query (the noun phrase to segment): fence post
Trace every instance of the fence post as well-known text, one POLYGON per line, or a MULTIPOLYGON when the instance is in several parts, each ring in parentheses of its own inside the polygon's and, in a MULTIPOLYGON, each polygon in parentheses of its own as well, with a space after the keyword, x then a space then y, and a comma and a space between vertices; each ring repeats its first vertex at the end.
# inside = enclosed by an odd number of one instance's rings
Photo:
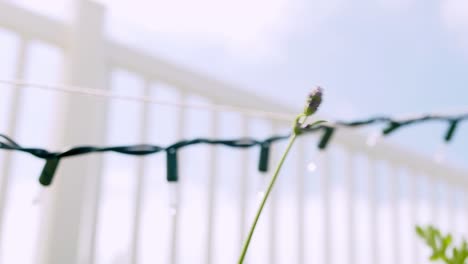
MULTIPOLYGON (((44 207, 38 244, 39 249, 37 263, 44 264, 61 264, 92 263, 92 239, 93 208, 99 201, 99 191, 101 160, 100 155, 88 155, 62 160, 53 183, 46 191, 42 206, 44 207)), ((66 60, 65 83, 97 89, 105 89, 107 82, 107 73, 105 58, 105 44, 103 32, 104 8, 100 5, 87 0, 76 0, 75 14, 74 21, 70 29, 68 50, 64 51, 66 60)), ((106 118, 106 100, 86 96, 70 95, 65 105, 65 123, 60 145, 68 147, 79 144, 100 144, 104 143, 106 118)))

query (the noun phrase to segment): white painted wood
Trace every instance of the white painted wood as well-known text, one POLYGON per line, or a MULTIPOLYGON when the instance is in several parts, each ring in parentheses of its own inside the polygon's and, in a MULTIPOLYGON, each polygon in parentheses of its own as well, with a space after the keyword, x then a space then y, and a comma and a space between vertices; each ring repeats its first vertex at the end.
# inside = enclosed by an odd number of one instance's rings
POLYGON ((70 43, 69 41, 70 33, 70 28, 60 22, 24 9, 12 4, 8 3, 8 1, 0 1, 0 27, 5 28, 21 35, 22 38, 35 39, 63 48, 67 48, 70 43))
POLYGON ((371 257, 370 259, 370 263, 374 263, 376 264, 380 263, 378 251, 379 250, 378 246, 378 242, 377 235, 378 237, 377 222, 377 191, 376 180, 377 174, 376 165, 376 161, 372 159, 369 159, 368 176, 368 194, 369 212, 370 220, 369 224, 370 244, 369 253, 371 257))
POLYGON ((468 203, 468 189, 463 188, 463 209, 464 215, 463 215, 465 222, 464 228, 465 236, 468 239, 468 203))
MULTIPOLYGON (((79 263, 86 264, 94 264, 96 260, 97 237, 101 204, 102 184, 103 180, 101 173, 102 157, 98 157, 98 162, 96 169, 98 174, 88 177, 86 182, 85 199, 85 204, 82 215, 83 220, 81 225, 82 235, 80 241, 81 249, 80 247, 79 263)), ((109 87, 110 76, 113 70, 106 67, 104 71, 104 80, 105 84, 103 87, 109 87)), ((101 110, 104 111, 101 118, 108 118, 108 105, 109 101, 101 102, 103 104, 101 110)), ((102 136, 104 140, 107 128, 103 126, 102 136)))
POLYGON ((399 210, 399 183, 398 179, 399 179, 398 171, 395 164, 389 164, 389 172, 388 176, 389 178, 389 190, 390 196, 389 200, 391 213, 391 225, 390 230, 392 231, 391 240, 392 250, 392 254, 394 258, 394 263, 401 263, 402 259, 400 253, 401 252, 400 248, 400 239, 399 210))
MULTIPOLYGON (((206 237, 207 239, 206 244, 205 259, 204 263, 209 264, 214 263, 212 262, 213 250, 214 231, 215 201, 215 194, 217 182, 216 176, 218 167, 217 168, 218 160, 217 149, 214 145, 210 149, 210 169, 208 177, 207 190, 207 218, 206 227, 207 233, 206 237)), ((213 111, 211 119, 211 136, 217 139, 218 133, 218 117, 219 119, 218 113, 214 112, 213 111)))
POLYGON ((349 264, 356 264, 356 251, 357 253, 356 241, 359 236, 355 231, 356 230, 355 217, 355 171, 353 159, 355 153, 351 150, 348 150, 346 154, 345 174, 345 181, 347 200, 347 215, 348 223, 347 227, 348 235, 348 249, 349 254, 348 258, 349 264))
POLYGON ((322 244, 323 246, 323 257, 324 255, 323 263, 333 263, 332 244, 331 235, 330 237, 332 227, 330 224, 331 217, 332 217, 330 208, 331 202, 330 166, 329 155, 327 150, 317 151, 318 170, 320 179, 321 200, 322 202, 323 224, 324 234, 322 238, 323 240, 322 244))
MULTIPOLYGON (((277 212, 277 194, 276 188, 273 188, 268 199, 267 203, 269 207, 268 215, 269 219, 269 232, 268 259, 268 263, 274 264, 277 263, 277 238, 276 229, 278 225, 276 220, 277 212)), ((278 162, 281 154, 285 150, 280 148, 277 144, 274 144, 269 151, 271 151, 270 155, 271 161, 269 166, 273 167, 268 174, 268 178, 265 182, 269 182, 272 176, 278 162)), ((272 131, 274 134, 278 132, 280 128, 280 123, 276 122, 272 122, 272 131)), ((268 184, 264 184, 264 188, 267 188, 268 184)), ((265 195, 265 193, 262 194, 265 195)))
MULTIPOLYGON (((89 223, 88 228, 88 232, 83 232, 84 236, 81 241, 82 247, 82 252, 79 257, 81 259, 79 263, 84 264, 94 264, 96 260, 96 243, 98 231, 100 205, 101 205, 102 182, 103 180, 101 176, 92 179, 88 179, 87 188, 89 195, 87 204, 89 205, 90 210, 88 216, 89 223), (86 238, 86 234, 88 235, 86 238)), ((82 229, 86 227, 83 223, 82 229)), ((85 216, 82 217, 85 218, 85 216)))
MULTIPOLYGON (((2 169, 0 176, 0 247, 2 244, 2 234, 4 223, 5 215, 5 211, 7 204, 11 177, 12 163, 12 152, 6 152, 2 160, 3 164, 2 169)), ((19 89, 14 89, 12 93, 11 104, 7 123, 6 134, 12 137, 16 136, 17 126, 17 119, 21 105, 21 100, 23 92, 19 89)), ((25 68, 27 53, 28 39, 21 39, 17 57, 16 62, 15 77, 20 79, 24 77, 25 72, 25 68)))
POLYGON ((225 104, 275 112, 287 118, 288 121, 294 118, 296 114, 288 114, 296 112, 276 102, 274 103, 263 97, 257 96, 237 87, 200 74, 196 74, 186 69, 137 50, 135 50, 118 43, 108 42, 106 44, 108 48, 106 54, 113 65, 128 69, 134 72, 138 72, 148 77, 162 81, 178 88, 185 92, 195 93, 196 94, 221 104, 225 104))
MULTIPOLYGON (((239 218, 239 252, 242 250, 242 246, 246 235, 247 229, 246 223, 247 207, 247 191, 248 185, 247 187, 248 181, 248 163, 249 153, 245 149, 241 155, 240 166, 240 174, 241 174, 239 178, 240 182, 239 187, 240 187, 239 192, 239 203, 240 207, 239 218)), ((240 127, 240 131, 241 136, 246 137, 248 133, 248 119, 244 116, 242 116, 241 121, 240 127)))
POLYGON ((439 191, 438 193, 439 187, 439 182, 435 179, 430 179, 429 184, 429 199, 428 199, 430 210, 430 216, 429 223, 427 224, 431 224, 437 226, 440 224, 439 209, 439 191))
POLYGON ((453 234, 459 233, 457 232, 456 219, 456 210, 455 200, 457 196, 457 190, 452 186, 446 184, 442 187, 444 187, 444 192, 443 190, 444 196, 443 201, 446 201, 445 202, 442 207, 446 207, 447 211, 447 216, 448 220, 447 224, 447 228, 446 232, 453 234))
MULTIPOLYGON (((80 246, 80 237, 83 226, 83 209, 87 208, 85 187, 87 182, 100 177, 101 160, 100 156, 90 155, 71 159, 67 159, 62 162, 52 185, 46 190, 47 198, 43 208, 44 216, 41 221, 42 225, 39 237, 47 237, 47 243, 39 243, 39 250, 38 263, 51 264, 60 264, 64 263, 71 264, 77 263, 79 258, 78 254, 80 246)), ((73 84, 98 89, 106 86, 106 65, 102 56, 104 52, 103 29, 104 9, 99 5, 93 2, 83 1, 77 1, 76 21, 72 26, 71 46, 70 46, 66 76, 67 82, 73 84)), ((81 144, 100 144, 104 143, 106 106, 102 101, 92 100, 88 98, 70 96, 67 101, 65 128, 62 138, 62 146, 81 144)))
MULTIPOLYGON (((170 264, 178 264, 178 254, 181 252, 178 252, 179 221, 180 216, 179 212, 180 194, 180 183, 170 183, 172 189, 174 201, 175 203, 171 205, 170 211, 172 224, 171 230, 170 247, 170 264)), ((178 116, 177 137, 179 139, 183 138, 184 133, 185 129, 185 114, 186 110, 183 106, 178 113, 179 117, 178 116)), ((181 94, 180 99, 181 103, 186 101, 186 94, 181 94)), ((180 160, 181 156, 179 152, 178 157, 180 160)), ((179 179, 180 181, 184 179, 179 179)))
MULTIPOLYGON (((144 189, 146 176, 145 171, 146 157, 141 157, 138 162, 137 169, 137 175, 134 194, 135 195, 134 199, 133 224, 132 237, 131 241, 130 260, 130 264, 135 264, 139 263, 140 236, 141 230, 141 225, 143 202, 145 187, 144 189)), ((140 123, 140 141, 143 143, 147 142, 148 138, 149 105, 143 102, 143 106, 140 123)), ((144 96, 150 96, 151 82, 146 79, 145 83, 144 96)))
POLYGON ((171 228, 169 242, 170 247, 169 248, 170 252, 169 257, 169 263, 173 264, 178 263, 178 240, 179 230, 179 211, 180 205, 179 207, 180 195, 180 183, 171 182, 168 183, 169 193, 169 206, 168 210, 171 220, 171 228))
MULTIPOLYGON (((420 224, 418 221, 419 202, 418 193, 417 176, 416 172, 413 168, 409 168, 407 173, 408 177, 408 185, 409 195, 408 199, 409 207, 409 211, 410 225, 415 226, 420 224)), ((420 251, 418 245, 419 241, 416 236, 412 236, 410 245, 411 247, 411 251, 412 255, 411 256, 412 260, 411 263, 418 263, 419 259, 420 251)))
POLYGON ((297 178, 296 189, 297 197, 296 195, 297 211, 297 235, 298 243, 297 241, 298 249, 297 247, 298 263, 301 264, 305 264, 305 212, 305 184, 306 170, 304 169, 307 163, 305 156, 305 149, 304 144, 297 144, 296 149, 298 153, 297 158, 297 165, 298 170, 296 174, 297 178))

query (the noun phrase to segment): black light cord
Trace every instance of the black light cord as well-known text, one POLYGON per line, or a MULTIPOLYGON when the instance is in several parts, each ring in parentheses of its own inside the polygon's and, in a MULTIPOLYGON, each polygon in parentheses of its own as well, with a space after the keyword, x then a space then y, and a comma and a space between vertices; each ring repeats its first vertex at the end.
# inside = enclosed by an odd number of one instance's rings
POLYGON ((69 157, 104 152, 113 152, 127 155, 140 156, 154 154, 165 151, 167 155, 167 181, 173 182, 178 180, 177 165, 177 151, 182 148, 199 144, 220 145, 237 148, 248 148, 260 145, 262 149, 261 160, 259 167, 260 171, 268 171, 268 155, 269 146, 274 142, 286 139, 289 135, 270 137, 262 141, 251 138, 244 138, 229 140, 218 140, 214 139, 198 138, 190 140, 182 140, 166 147, 148 144, 128 145, 107 147, 91 146, 78 146, 62 152, 51 152, 47 150, 39 148, 27 148, 20 145, 6 135, 0 134, 0 149, 28 153, 38 158, 46 160, 46 163, 39 179, 40 183, 45 186, 50 185, 60 160, 69 157), (2 143, 1 139, 5 140, 2 143))
MULTIPOLYGON (((178 169, 177 154, 178 150, 192 145, 202 144, 219 145, 236 148, 248 148, 260 146, 260 155, 258 169, 262 172, 268 171, 269 156, 270 148, 273 143, 287 139, 290 134, 272 136, 263 140, 259 140, 252 138, 243 138, 227 140, 200 138, 189 140, 182 140, 165 147, 148 144, 128 145, 104 147, 94 146, 81 146, 73 147, 63 152, 51 152, 47 150, 39 148, 26 148, 21 146, 6 135, 0 134, 0 149, 27 153, 47 161, 40 176, 39 181, 42 185, 47 186, 51 184, 56 170, 61 159, 69 157, 89 154, 93 153, 112 152, 128 155, 141 156, 155 154, 161 152, 166 152, 167 158, 167 181, 172 182, 178 181, 178 169)), ((468 112, 451 115, 435 114, 423 115, 406 118, 395 119, 390 117, 377 117, 349 122, 339 121, 315 126, 307 125, 301 128, 302 132, 309 133, 324 131, 318 145, 319 150, 324 150, 328 145, 335 131, 341 127, 349 127, 353 128, 381 123, 386 123, 386 126, 381 133, 386 136, 403 127, 419 123, 424 123, 432 121, 442 121, 448 123, 448 128, 443 140, 447 142, 451 141, 458 125, 462 122, 468 120, 468 112)))

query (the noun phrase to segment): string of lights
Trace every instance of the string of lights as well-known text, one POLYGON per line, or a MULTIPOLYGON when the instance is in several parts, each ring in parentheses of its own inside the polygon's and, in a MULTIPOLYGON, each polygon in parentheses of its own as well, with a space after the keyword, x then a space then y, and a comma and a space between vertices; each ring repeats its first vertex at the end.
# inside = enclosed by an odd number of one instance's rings
MULTIPOLYGON (((128 155, 139 156, 156 154, 165 151, 167 159, 167 182, 178 182, 178 164, 177 155, 178 151, 186 147, 199 144, 218 145, 234 148, 244 148, 260 147, 258 169, 262 172, 267 172, 271 145, 276 142, 286 140, 289 136, 289 134, 271 136, 262 140, 247 137, 243 138, 225 140, 219 139, 197 138, 189 140, 182 140, 167 146, 160 146, 148 144, 113 146, 76 146, 62 152, 55 152, 40 148, 23 147, 12 139, 6 135, 0 134, 0 149, 27 153, 46 161, 45 165, 39 178, 39 182, 44 186, 48 186, 52 183, 55 173, 60 161, 65 158, 93 153, 112 152, 128 155)), ((380 134, 387 136, 401 128, 416 124, 429 122, 433 121, 446 122, 448 126, 447 131, 443 138, 445 142, 451 141, 458 125, 462 122, 468 120, 468 111, 452 114, 433 114, 421 115, 403 118, 395 118, 383 116, 347 122, 342 121, 332 122, 320 125, 306 125, 300 128, 301 134, 318 132, 322 132, 318 145, 318 150, 325 150, 329 143, 335 131, 341 127, 347 127, 354 128, 383 123, 386 125, 380 134)))

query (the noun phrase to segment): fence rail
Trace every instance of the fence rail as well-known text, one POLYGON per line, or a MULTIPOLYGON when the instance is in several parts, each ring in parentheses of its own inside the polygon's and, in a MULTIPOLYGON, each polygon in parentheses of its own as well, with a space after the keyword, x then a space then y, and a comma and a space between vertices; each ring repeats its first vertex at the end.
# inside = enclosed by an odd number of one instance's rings
MULTIPOLYGON (((158 156, 136 160, 112 155, 81 157, 64 162, 53 185, 44 192, 40 205, 30 206, 22 194, 31 191, 37 183, 33 177, 23 177, 39 166, 26 157, 5 153, 0 156, 0 263, 7 263, 144 263, 234 263, 266 176, 256 172, 257 151, 228 151, 219 147, 197 147, 181 153, 181 181, 174 187, 165 182, 165 160, 158 156)), ((368 148, 365 136, 350 130, 342 130, 334 137, 332 146, 325 152, 316 152, 316 136, 301 137, 262 219, 247 260, 253 263, 415 263, 424 261, 424 252, 412 234, 414 224, 433 222, 450 231, 468 234, 468 172, 411 152, 385 141, 368 148)), ((49 72, 52 80, 97 89, 110 89, 117 93, 149 97, 181 103, 224 104, 289 114, 295 111, 216 80, 190 71, 109 39, 104 32, 105 10, 101 5, 78 0, 75 23, 67 24, 47 18, 0 1, 0 34, 8 35, 14 45, 0 52, 0 57, 14 49, 16 56, 11 62, 14 67, 11 79, 31 79, 31 69, 49 72), (33 56, 37 45, 43 45, 57 55, 60 67, 45 70, 33 56)), ((162 106, 131 102, 122 102, 77 95, 52 96, 46 92, 37 95, 35 109, 24 110, 29 92, 2 84, 0 104, 8 106, 0 112, 7 119, 0 119, 0 128, 11 137, 35 137, 36 133, 49 137, 43 141, 58 147, 80 144, 129 143, 147 141, 165 144, 179 139, 200 136, 233 137, 244 135, 263 137, 290 127, 290 122, 267 115, 261 117, 240 113, 162 106), (49 107, 53 117, 35 131, 25 132, 29 122, 42 118, 49 107), (57 108, 40 103, 40 98, 48 98, 57 108)))

